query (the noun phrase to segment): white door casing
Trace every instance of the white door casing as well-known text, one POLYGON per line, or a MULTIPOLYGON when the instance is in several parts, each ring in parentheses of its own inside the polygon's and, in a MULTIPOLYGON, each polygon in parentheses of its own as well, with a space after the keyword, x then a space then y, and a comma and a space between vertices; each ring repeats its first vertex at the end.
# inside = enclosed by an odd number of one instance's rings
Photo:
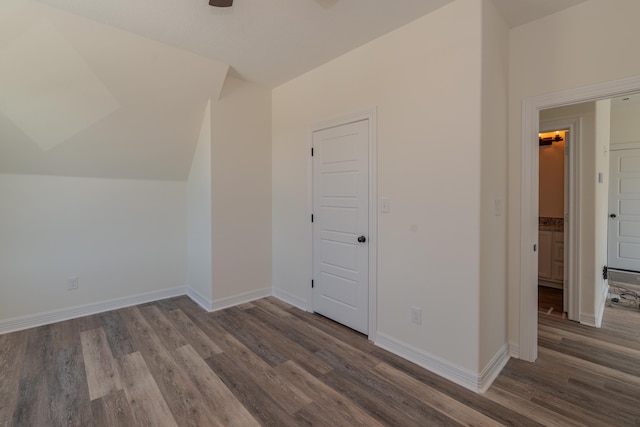
POLYGON ((611 150, 610 157, 609 219, 608 236, 608 266, 615 269, 640 271, 640 148, 635 149, 611 150))
MULTIPOLYGON (((640 92, 640 76, 602 83, 524 99, 522 105, 521 150, 520 219, 519 284, 520 288, 519 333, 518 343, 514 343, 517 349, 514 356, 527 361, 535 361, 537 357, 537 254, 533 249, 536 244, 538 232, 538 184, 538 154, 539 112, 545 109, 627 95, 640 92)), ((579 225, 574 222, 574 227, 579 225)))
POLYGON ((369 330, 368 260, 369 236, 369 120, 362 120, 313 132, 313 288, 313 310, 321 314, 360 332, 367 334, 369 330))

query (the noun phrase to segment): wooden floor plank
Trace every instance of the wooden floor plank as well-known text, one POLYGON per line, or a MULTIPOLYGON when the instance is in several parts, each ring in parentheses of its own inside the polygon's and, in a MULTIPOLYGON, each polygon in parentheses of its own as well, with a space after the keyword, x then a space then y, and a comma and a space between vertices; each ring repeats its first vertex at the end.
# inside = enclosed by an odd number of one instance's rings
POLYGON ((64 348, 55 352, 53 362, 54 368, 48 391, 50 408, 50 425, 59 426, 75 426, 82 427, 90 425, 92 419, 89 396, 81 347, 79 344, 75 346, 64 348))
MULTIPOLYGON (((511 409, 517 411, 531 419, 536 421, 543 425, 560 425, 568 427, 579 427, 585 424, 573 418, 568 417, 536 404, 522 397, 504 390, 498 387, 491 387, 484 395, 491 400, 511 409)), ((606 423, 594 423, 592 427, 607 427, 606 423)))
POLYGON ((246 375, 246 371, 230 357, 225 352, 206 359, 207 363, 216 374, 233 393, 236 397, 247 409, 253 416, 257 420, 264 426, 297 426, 298 424, 291 416, 288 412, 283 409, 280 402, 264 391, 254 379, 252 375, 246 375))
POLYGON ((222 349, 214 342, 187 316, 178 308, 167 313, 168 317, 181 335, 185 337, 186 341, 194 348, 203 359, 205 359, 215 354, 221 353, 222 349))
POLYGON ((112 392, 108 395, 99 398, 91 402, 92 420, 92 424, 96 426, 123 427, 135 426, 137 421, 131 408, 124 389, 112 392))
POLYGON ((122 377, 125 394, 132 412, 136 420, 136 425, 147 426, 170 427, 176 427, 178 426, 173 415, 159 389, 157 384, 147 366, 142 356, 138 351, 124 356, 119 359, 119 363, 122 377))
POLYGON ((120 310, 104 312, 99 315, 101 321, 101 325, 105 332, 113 357, 117 359, 125 355, 136 351, 133 340, 128 331, 125 324, 120 315, 120 310))
POLYGON ((9 425, 13 415, 18 395, 16 392, 20 386, 20 379, 29 335, 30 331, 21 331, 8 334, 0 335, 0 426, 9 425))
POLYGON ((272 367, 234 337, 228 333, 224 338, 225 354, 245 367, 246 372, 252 376, 253 380, 260 389, 265 393, 269 393, 273 398, 277 400, 282 408, 290 414, 292 414, 313 401, 297 388, 281 378, 272 367))
POLYGON ((53 358, 52 325, 47 325, 32 329, 29 334, 27 346, 14 408, 12 425, 19 426, 46 425, 51 418, 48 393, 53 374, 53 358))
POLYGON ((162 340, 165 348, 171 350, 181 347, 188 344, 186 339, 179 332, 174 325, 165 315, 169 311, 162 311, 155 305, 147 305, 147 306, 140 308, 140 312, 144 315, 148 323, 153 329, 160 340, 162 340))
POLYGON ((234 307, 221 312, 214 313, 212 317, 223 327, 247 347, 271 366, 276 366, 287 361, 287 357, 257 338, 250 330, 250 325, 246 324, 237 316, 244 312, 234 307))
POLYGON ((573 368, 608 378, 615 379, 630 384, 635 385, 640 387, 640 377, 628 374, 619 370, 588 361, 574 356, 569 355, 544 347, 539 347, 539 353, 547 359, 552 361, 557 364, 562 364, 563 368, 566 369, 566 367, 573 368))
POLYGON ((79 323, 77 319, 73 319, 56 323, 52 325, 52 339, 54 351, 74 346, 78 344, 79 340, 79 323))
POLYGON ((394 368, 383 362, 376 366, 375 371, 400 389, 404 390, 415 398, 423 400, 427 402, 429 406, 450 417, 461 424, 467 426, 499 426, 501 424, 489 417, 468 407, 460 402, 430 387, 410 376, 394 368))
MULTIPOLYGON (((306 348, 298 344, 298 341, 302 339, 299 333, 292 336, 290 332, 294 330, 287 326, 288 319, 262 310, 259 304, 256 308, 250 309, 244 317, 239 319, 247 328, 250 333, 259 338, 273 348, 280 354, 302 366, 306 369, 315 374, 325 374, 333 368, 327 364, 306 348), (258 318, 263 322, 256 322, 258 318)), ((313 346, 317 351, 317 345, 313 346)))
POLYGON ((314 403, 324 410, 318 416, 329 420, 331 425, 368 426, 380 426, 384 425, 371 416, 344 395, 342 395, 297 365, 293 361, 289 361, 284 364, 276 368, 282 375, 286 379, 309 396, 317 396, 314 403))
POLYGON ((121 381, 116 362, 112 354, 105 332, 103 328, 80 332, 80 336, 90 399, 93 400, 107 395, 115 391, 122 389, 121 381))
POLYGON ((382 421, 386 425, 396 422, 401 425, 412 426, 428 425, 433 426, 460 426, 460 423, 445 415, 394 386, 381 377, 376 375, 367 367, 357 365, 334 354, 330 350, 326 349, 319 352, 334 368, 331 372, 321 377, 324 383, 348 396, 366 411, 382 421), (386 407, 393 408, 393 412, 386 407))
POLYGON ((211 419, 210 414, 203 402, 202 396, 183 370, 171 356, 170 350, 165 347, 162 340, 158 337, 140 310, 136 306, 123 311, 123 316, 127 319, 130 331, 145 361, 146 365, 153 376, 176 421, 180 425, 215 425, 215 419, 211 419))
POLYGON ((272 296, 209 314, 185 295, 0 336, 0 426, 81 425, 101 427, 140 425, 256 425, 273 426, 432 425, 523 426, 556 425, 617 426, 640 425, 640 311, 607 306, 602 327, 598 330, 545 313, 539 316, 538 360, 533 364, 512 358, 486 394, 476 394, 375 345, 362 335, 315 314, 304 312, 272 296))
POLYGON ((291 314, 287 311, 282 309, 279 305, 273 304, 270 300, 266 299, 260 299, 253 302, 254 305, 259 307, 264 310, 277 317, 286 318, 290 318, 291 314))
POLYGON ((222 380, 215 374, 195 350, 189 344, 175 350, 176 360, 184 366, 189 366, 190 368, 188 372, 191 379, 204 397, 204 402, 215 415, 221 426, 238 427, 244 427, 259 426, 259 424, 255 419, 226 386, 222 380))

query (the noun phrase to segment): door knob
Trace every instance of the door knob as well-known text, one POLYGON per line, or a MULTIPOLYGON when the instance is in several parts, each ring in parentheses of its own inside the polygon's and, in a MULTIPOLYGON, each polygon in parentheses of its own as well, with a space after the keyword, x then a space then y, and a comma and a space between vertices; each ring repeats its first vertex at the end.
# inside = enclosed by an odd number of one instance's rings
POLYGON ((362 243, 366 242, 366 237, 364 236, 359 236, 357 240, 358 242, 362 243))
POLYGON ((615 218, 618 216, 614 213, 612 213, 611 215, 610 213, 610 218, 615 218))

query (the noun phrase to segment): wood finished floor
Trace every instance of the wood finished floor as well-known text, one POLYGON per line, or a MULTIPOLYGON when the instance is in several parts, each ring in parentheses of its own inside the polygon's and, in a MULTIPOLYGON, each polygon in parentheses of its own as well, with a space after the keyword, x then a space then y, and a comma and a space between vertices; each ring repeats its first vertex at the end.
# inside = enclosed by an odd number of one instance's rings
POLYGON ((487 393, 477 395, 372 345, 365 337, 315 314, 305 313, 271 297, 211 314, 205 312, 185 296, 100 314, 0 336, 0 426, 301 426, 306 425, 329 426, 423 426, 492 425, 615 426, 640 425, 640 340, 638 311, 606 311, 604 328, 596 331, 553 316, 540 315, 539 360, 533 364, 512 359, 487 393))
POLYGON ((544 286, 538 286, 538 308, 541 313, 561 317, 564 315, 563 308, 563 290, 544 286))

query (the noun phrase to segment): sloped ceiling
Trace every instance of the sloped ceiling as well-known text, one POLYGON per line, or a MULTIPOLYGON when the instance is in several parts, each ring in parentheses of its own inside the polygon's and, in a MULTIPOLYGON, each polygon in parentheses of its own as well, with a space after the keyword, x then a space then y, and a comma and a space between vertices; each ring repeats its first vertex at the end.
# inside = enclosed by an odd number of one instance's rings
POLYGON ((585 0, 493 0, 495 5, 501 12, 510 28, 522 25, 540 18, 549 15, 587 1, 585 0))
MULTIPOLYGON (((229 71, 240 78, 272 87, 298 76, 350 50, 443 6, 453 0, 236 0, 233 7, 224 9, 211 8, 206 0, 0 0, 0 173, 44 174, 139 179, 183 180, 187 178, 207 100, 219 96, 229 71)), ((578 0, 494 0, 511 26, 532 20, 582 1, 578 0)))
POLYGON ((228 65, 34 2, 14 2, 3 5, 0 11, 0 172, 142 179, 184 180, 187 176, 207 101, 220 93, 228 70, 228 65))

